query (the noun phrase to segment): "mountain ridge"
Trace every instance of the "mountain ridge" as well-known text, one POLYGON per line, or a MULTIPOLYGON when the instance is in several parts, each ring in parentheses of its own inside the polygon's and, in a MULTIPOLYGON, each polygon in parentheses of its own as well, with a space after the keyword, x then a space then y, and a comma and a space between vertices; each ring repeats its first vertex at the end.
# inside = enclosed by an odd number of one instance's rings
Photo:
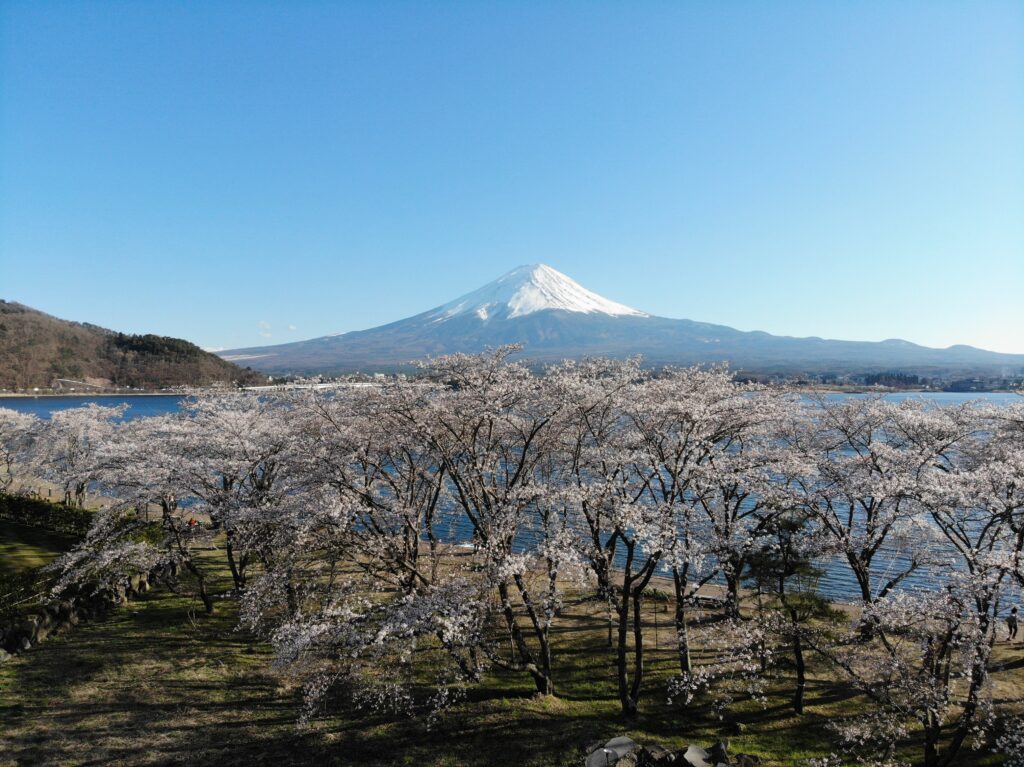
POLYGON ((185 340, 151 334, 135 335, 122 333, 89 323, 61 319, 16 302, 0 300, 0 389, 24 390, 32 388, 48 388, 57 380, 77 380, 92 386, 112 386, 140 388, 159 388, 171 386, 202 386, 217 382, 256 383, 266 381, 264 376, 218 357, 185 340))
POLYGON ((880 372, 895 369, 929 374, 1009 371, 1024 373, 1024 356, 992 352, 964 345, 937 349, 894 338, 879 342, 846 341, 816 337, 777 336, 761 331, 740 331, 725 325, 654 316, 597 295, 547 265, 536 264, 516 268, 478 289, 427 311, 377 327, 273 346, 253 347, 218 352, 224 359, 247 363, 267 373, 314 373, 335 374, 358 371, 391 371, 427 355, 475 351, 511 343, 524 344, 520 357, 543 363, 589 356, 642 356, 648 366, 724 363, 753 372, 880 372))

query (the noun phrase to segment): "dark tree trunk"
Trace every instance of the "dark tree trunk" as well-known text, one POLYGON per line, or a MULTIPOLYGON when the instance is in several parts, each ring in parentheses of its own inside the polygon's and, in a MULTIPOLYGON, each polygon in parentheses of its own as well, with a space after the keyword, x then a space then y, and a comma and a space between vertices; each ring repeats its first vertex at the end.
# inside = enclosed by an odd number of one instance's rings
POLYGON ((634 659, 633 677, 630 694, 634 710, 637 708, 644 675, 644 653, 642 623, 642 585, 638 585, 633 591, 633 625, 634 659))
POLYGON ((185 562, 186 569, 196 578, 198 594, 204 606, 204 609, 207 614, 212 614, 214 610, 213 601, 206 588, 205 579, 201 572, 190 559, 186 559, 185 562))
POLYGON ((624 589, 621 601, 617 610, 618 614, 618 639, 616 653, 618 691, 623 713, 630 716, 636 715, 637 709, 637 704, 630 694, 628 667, 628 631, 630 606, 628 590, 624 589))
POLYGON ((236 594, 240 593, 245 589, 246 581, 244 571, 244 565, 240 566, 235 557, 232 538, 232 533, 227 531, 226 554, 233 581, 236 594))
POLYGON ((804 714, 804 699, 806 684, 806 668, 800 632, 798 627, 794 626, 793 643, 793 647, 796 675, 796 688, 793 699, 793 705, 795 713, 800 714, 804 714))
POLYGON ((624 566, 621 595, 619 604, 617 608, 618 618, 618 632, 616 652, 616 663, 618 692, 623 712, 628 716, 634 716, 637 711, 637 704, 631 693, 629 681, 628 660, 628 634, 630 611, 630 600, 633 578, 631 573, 633 560, 634 546, 630 544, 627 548, 627 558, 624 566))
POLYGON ((504 617, 515 647, 523 664, 523 668, 529 673, 534 682, 538 692, 545 695, 554 695, 554 686, 550 671, 551 660, 549 647, 546 652, 546 658, 542 659, 539 666, 525 639, 512 608, 507 582, 501 582, 498 587, 504 617))
POLYGON ((726 617, 737 621, 740 617, 740 587, 742 572, 744 564, 743 560, 732 559, 729 563, 729 567, 725 569, 724 575, 726 582, 726 597, 724 609, 726 617))
POLYGON ((938 749, 940 730, 939 726, 933 722, 929 722, 924 729, 924 767, 937 767, 940 763, 938 749))
POLYGON ((673 567, 673 577, 675 589, 675 614, 674 618, 677 640, 677 649, 681 673, 689 674, 692 669, 688 632, 686 608, 686 587, 687 583, 686 576, 677 569, 673 567))

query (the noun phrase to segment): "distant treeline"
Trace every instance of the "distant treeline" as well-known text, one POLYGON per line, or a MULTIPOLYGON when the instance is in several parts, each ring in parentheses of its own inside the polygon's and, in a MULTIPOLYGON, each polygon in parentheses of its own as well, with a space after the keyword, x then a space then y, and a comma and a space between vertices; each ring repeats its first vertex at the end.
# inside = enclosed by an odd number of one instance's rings
POLYGON ((44 529, 49 531, 81 537, 85 535, 93 521, 94 517, 92 512, 81 508, 23 495, 0 493, 0 519, 25 525, 44 529))

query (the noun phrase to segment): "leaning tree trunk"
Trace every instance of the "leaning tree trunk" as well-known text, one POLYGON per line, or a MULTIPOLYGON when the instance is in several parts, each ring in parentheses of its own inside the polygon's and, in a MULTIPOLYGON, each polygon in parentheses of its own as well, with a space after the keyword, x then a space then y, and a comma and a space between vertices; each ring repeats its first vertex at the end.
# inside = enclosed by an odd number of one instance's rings
POLYGON ((236 594, 240 594, 245 589, 246 583, 244 563, 240 564, 236 559, 233 544, 233 534, 229 529, 226 533, 227 538, 225 547, 226 555, 233 581, 236 594))
POLYGON ((623 713, 630 717, 637 713, 637 701, 631 694, 629 675, 628 652, 628 635, 630 612, 630 601, 633 578, 631 573, 634 553, 634 545, 627 546, 627 557, 624 567, 620 600, 616 610, 618 617, 618 628, 616 652, 616 667, 618 692, 623 713))
POLYGON ((204 609, 207 614, 212 614, 214 610, 212 598, 208 592, 206 586, 205 579, 201 571, 195 565, 189 557, 185 562, 186 569, 196 578, 198 594, 204 606, 204 609))
POLYGON ((543 662, 539 665, 528 645, 514 613, 512 606, 507 582, 503 581, 498 584, 499 599, 501 603, 502 613, 516 650, 522 662, 522 669, 527 671, 533 680, 538 692, 545 695, 554 695, 554 686, 550 671, 550 655, 547 656, 548 668, 543 669, 543 662))
POLYGON ((516 574, 513 578, 531 623, 538 646, 538 653, 540 661, 540 682, 537 689, 543 695, 555 695, 555 690, 552 675, 552 654, 548 629, 550 622, 546 620, 541 620, 532 598, 524 580, 520 574, 516 574))

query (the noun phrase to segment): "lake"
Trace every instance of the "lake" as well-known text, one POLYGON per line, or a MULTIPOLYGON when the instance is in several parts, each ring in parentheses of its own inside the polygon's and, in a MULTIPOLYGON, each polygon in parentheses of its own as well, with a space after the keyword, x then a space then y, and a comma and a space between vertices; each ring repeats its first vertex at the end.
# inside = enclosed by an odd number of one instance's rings
MULTIPOLYGON (((24 397, 0 396, 0 407, 33 414, 42 418, 48 418, 51 413, 92 403, 107 406, 128 405, 126 419, 131 419, 177 412, 186 396, 173 394, 147 395, 113 395, 52 396, 24 397)), ((963 393, 941 392, 894 392, 883 395, 885 400, 898 401, 910 398, 920 398, 940 406, 957 405, 974 401, 997 405, 1007 405, 1016 402, 1024 402, 1024 397, 1014 393, 963 393)), ((828 399, 841 399, 849 397, 868 396, 863 394, 834 393, 828 395, 828 399)))
POLYGON ((125 418, 130 419, 173 413, 180 409, 180 403, 185 397, 181 395, 118 395, 72 396, 0 397, 0 407, 32 414, 42 418, 48 418, 54 412, 92 404, 108 406, 128 405, 125 418))

